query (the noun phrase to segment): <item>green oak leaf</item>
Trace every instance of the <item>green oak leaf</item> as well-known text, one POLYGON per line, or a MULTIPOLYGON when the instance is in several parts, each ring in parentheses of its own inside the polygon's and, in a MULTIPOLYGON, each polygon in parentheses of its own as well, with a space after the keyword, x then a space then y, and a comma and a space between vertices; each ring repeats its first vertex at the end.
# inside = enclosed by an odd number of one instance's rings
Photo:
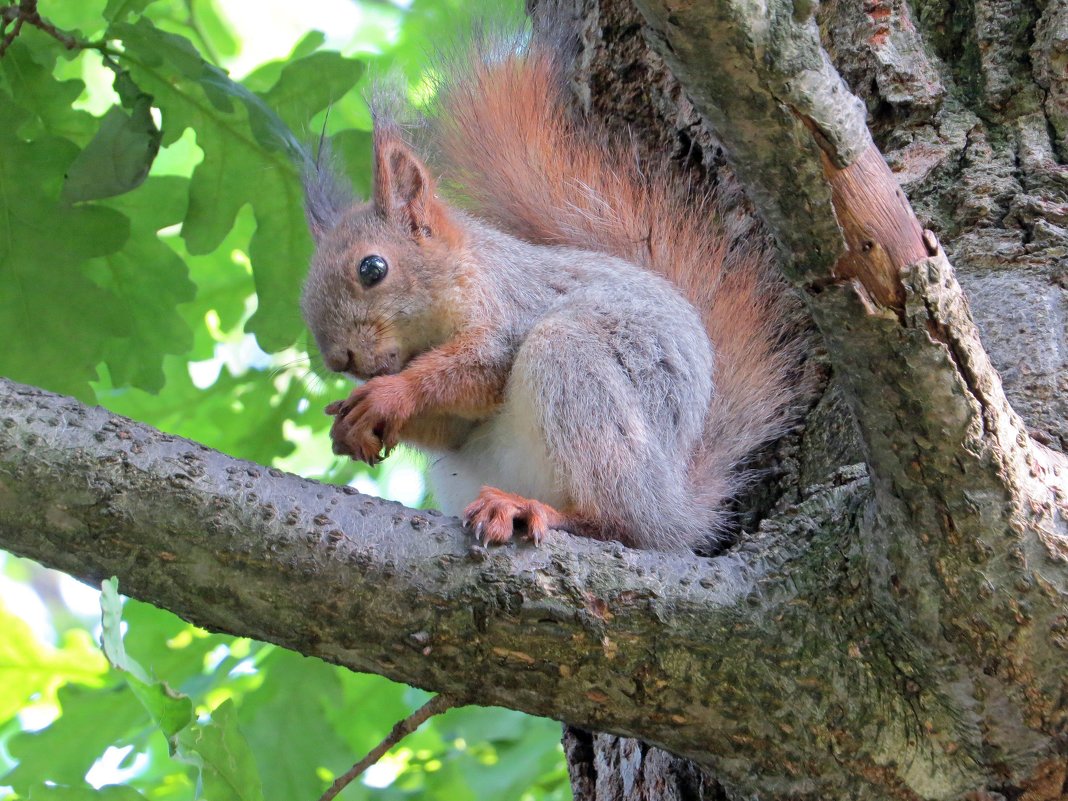
POLYGON ((336 52, 321 51, 287 62, 274 85, 262 95, 264 100, 288 125, 297 130, 306 125, 315 114, 343 97, 357 82, 363 74, 364 66, 360 62, 345 58, 336 52))
MULTIPOLYGON (((66 138, 77 144, 88 142, 98 128, 98 120, 89 112, 71 107, 85 89, 83 81, 75 79, 63 81, 56 80, 52 74, 59 48, 41 46, 35 38, 33 48, 23 40, 16 40, 0 59, 0 88, 10 94, 10 102, 26 112, 17 130, 21 138, 38 138, 45 134, 66 138)), ((9 108, 5 103, 4 116, 8 116, 9 108)))
POLYGON ((144 708, 124 686, 92 689, 76 685, 67 685, 59 690, 58 699, 62 714, 49 726, 39 731, 18 733, 7 742, 7 749, 18 763, 9 773, 0 777, 0 786, 9 785, 21 793, 46 781, 69 786, 84 786, 84 776, 108 747, 125 745, 149 722, 144 708))
POLYGON ((233 701, 227 700, 213 710, 210 722, 193 726, 178 734, 180 758, 199 768, 203 798, 213 801, 265 801, 254 757, 238 725, 237 714, 233 701))
MULTIPOLYGON (((289 127, 260 97, 202 59, 186 39, 157 29, 143 17, 138 23, 114 25, 111 30, 122 39, 125 48, 123 59, 137 85, 152 95, 163 116, 163 143, 173 142, 185 128, 193 128, 204 157, 193 172, 182 235, 190 254, 206 254, 218 247, 233 226, 239 210, 247 204, 253 209, 257 228, 249 248, 258 300, 257 312, 245 328, 256 334, 265 350, 278 350, 294 342, 302 328, 296 310, 300 288, 312 248, 303 217, 296 161, 303 149, 289 127)), ((326 92, 317 93, 308 105, 289 104, 294 117, 311 114, 358 78, 359 70, 330 57, 333 68, 326 92)), ((305 80, 298 71, 288 78, 284 69, 278 85, 305 80)))
POLYGON ((88 400, 92 397, 88 382, 96 376, 96 368, 111 338, 128 332, 128 322, 114 306, 114 296, 96 285, 85 273, 86 261, 118 252, 129 238, 130 220, 115 210, 89 204, 73 207, 59 203, 57 197, 64 170, 76 157, 79 149, 68 140, 45 136, 29 143, 21 140, 14 132, 24 117, 7 94, 0 90, 0 152, 0 287, 0 337, 8 345, 0 351, 0 374, 88 400))
POLYGON ((188 267, 179 254, 158 236, 157 231, 180 222, 185 210, 189 180, 178 176, 153 176, 135 191, 107 200, 106 204, 131 220, 131 236, 122 249, 92 262, 92 274, 97 284, 112 293, 114 309, 120 310, 127 323, 127 335, 108 341, 103 355, 115 384, 133 386, 157 393, 165 383, 163 360, 166 354, 185 354, 194 346, 191 326, 177 306, 194 300, 198 288, 190 279, 188 267))
MULTIPOLYGON (((143 19, 136 25, 114 26, 127 47, 125 59, 138 85, 153 94, 163 116, 164 141, 171 141, 188 126, 194 130, 205 157, 193 172, 182 236, 191 254, 206 254, 217 248, 233 225, 238 212, 246 203, 253 206, 257 227, 256 240, 267 245, 251 253, 260 307, 274 310, 262 333, 267 348, 281 348, 295 340, 301 327, 292 312, 296 307, 302 274, 312 251, 302 216, 297 171, 289 152, 297 146, 288 131, 268 149, 254 131, 248 101, 258 98, 200 58, 185 39, 160 31, 143 19)), ((268 112, 251 102, 255 114, 261 118, 268 112)), ((268 124, 257 125, 261 137, 268 124)), ((276 130, 285 126, 276 119, 276 130)))
POLYGON ((34 696, 46 699, 52 696, 58 687, 68 682, 74 682, 91 686, 103 685, 107 668, 97 649, 83 630, 75 629, 67 633, 61 646, 56 647, 39 639, 29 624, 0 605, 0 683, 0 723, 5 722, 34 696))
POLYGON ((110 197, 125 193, 139 186, 145 179, 159 149, 161 136, 151 116, 151 98, 143 94, 135 103, 129 113, 118 106, 113 106, 102 118, 98 132, 68 168, 61 198, 69 203, 110 197))

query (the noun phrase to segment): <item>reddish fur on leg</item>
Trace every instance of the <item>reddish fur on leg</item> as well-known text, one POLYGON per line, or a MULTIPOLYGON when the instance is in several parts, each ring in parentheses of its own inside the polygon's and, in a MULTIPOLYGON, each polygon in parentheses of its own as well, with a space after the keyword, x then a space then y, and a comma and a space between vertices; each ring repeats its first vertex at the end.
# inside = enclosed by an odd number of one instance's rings
POLYGON ((484 419, 499 407, 508 372, 507 364, 482 364, 478 339, 459 338, 417 357, 402 372, 373 378, 353 391, 346 400, 332 403, 324 410, 336 418, 331 430, 334 453, 348 455, 373 465, 387 456, 406 433, 405 428, 413 418, 428 417, 445 421, 413 426, 412 431, 425 436, 431 444, 450 441, 461 421, 484 419))
POLYGON ((485 363, 483 351, 485 346, 480 335, 459 337, 413 359, 403 372, 411 383, 417 400, 418 410, 476 420, 484 419, 493 413, 501 403, 511 364, 485 363))

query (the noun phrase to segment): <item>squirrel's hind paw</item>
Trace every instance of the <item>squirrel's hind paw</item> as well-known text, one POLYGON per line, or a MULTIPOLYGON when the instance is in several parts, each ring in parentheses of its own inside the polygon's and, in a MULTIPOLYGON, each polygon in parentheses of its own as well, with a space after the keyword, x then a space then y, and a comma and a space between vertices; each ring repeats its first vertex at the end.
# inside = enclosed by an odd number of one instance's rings
POLYGON ((464 524, 474 530, 476 538, 486 544, 507 542, 517 529, 537 544, 542 542, 550 529, 566 528, 563 514, 547 504, 490 487, 483 487, 474 501, 466 507, 463 516, 464 524))

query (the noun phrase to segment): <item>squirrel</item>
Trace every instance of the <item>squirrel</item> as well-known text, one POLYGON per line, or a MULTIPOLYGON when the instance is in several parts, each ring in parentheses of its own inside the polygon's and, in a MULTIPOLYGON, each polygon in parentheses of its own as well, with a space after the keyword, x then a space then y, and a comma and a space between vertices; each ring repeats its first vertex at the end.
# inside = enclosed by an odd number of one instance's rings
POLYGON ((568 109, 561 46, 537 33, 532 40, 505 47, 475 47, 442 78, 425 124, 437 158, 433 170, 406 139, 396 114, 373 107, 373 190, 366 203, 354 199, 323 154, 304 171, 305 211, 316 247, 300 306, 327 368, 365 381, 346 399, 328 405, 334 451, 374 465, 402 441, 431 455, 430 484, 443 513, 459 515, 485 543, 503 543, 520 531, 539 544, 550 529, 662 551, 716 543, 730 518, 726 506, 745 480, 744 459, 786 430, 797 395, 797 346, 791 336, 789 302, 765 244, 731 236, 715 197, 690 198, 668 168, 639 164, 631 145, 568 109), (442 200, 437 176, 443 176, 458 203, 442 200))

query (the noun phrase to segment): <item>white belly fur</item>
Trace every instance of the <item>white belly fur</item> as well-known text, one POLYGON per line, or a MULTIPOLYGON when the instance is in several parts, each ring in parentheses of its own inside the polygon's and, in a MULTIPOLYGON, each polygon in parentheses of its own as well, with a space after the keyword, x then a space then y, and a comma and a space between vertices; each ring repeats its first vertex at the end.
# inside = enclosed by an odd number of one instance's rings
POLYGON ((489 486, 547 503, 558 508, 565 506, 569 499, 561 487, 547 453, 546 447, 531 407, 524 399, 525 393, 509 393, 506 402, 495 417, 478 426, 460 449, 453 451, 432 453, 429 477, 438 506, 445 514, 458 515, 474 500, 482 486, 489 486))

